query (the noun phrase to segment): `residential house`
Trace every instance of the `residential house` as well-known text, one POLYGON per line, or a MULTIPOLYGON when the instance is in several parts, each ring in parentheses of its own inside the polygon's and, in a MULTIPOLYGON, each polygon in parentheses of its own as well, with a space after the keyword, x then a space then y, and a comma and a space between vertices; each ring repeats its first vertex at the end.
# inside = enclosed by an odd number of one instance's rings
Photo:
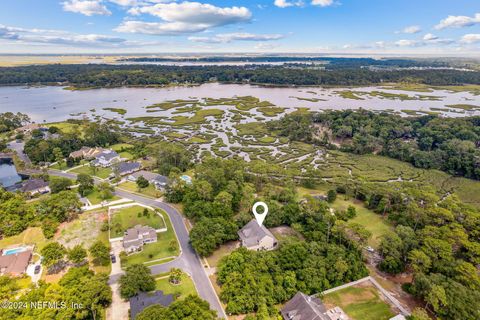
POLYGON ((133 181, 131 182, 136 182, 139 177, 142 176, 150 183, 154 185, 158 189, 163 189, 167 186, 169 182, 168 178, 162 175, 155 173, 143 170, 136 172, 128 176, 128 180, 133 181))
POLYGON ((0 256, 0 275, 6 275, 19 276, 23 275, 26 271, 32 257, 32 250, 27 250, 22 252, 9 254, 4 255, 0 256))
POLYGON ((14 130, 17 132, 20 133, 30 133, 34 130, 42 128, 39 124, 35 123, 31 123, 24 126, 20 127, 14 130))
POLYGON ((164 295, 163 291, 159 290, 152 293, 140 292, 134 296, 129 299, 130 305, 130 319, 135 319, 138 314, 148 307, 156 304, 161 305, 164 307, 168 307, 172 302, 173 304, 174 299, 173 295, 169 294, 170 295, 164 295))
POLYGON ((335 307, 331 309, 327 310, 325 306, 321 300, 315 297, 311 297, 299 291, 292 299, 287 302, 281 311, 282 316, 284 320, 346 320, 350 319, 343 311, 340 307, 335 307))
POLYGON ((130 174, 131 174, 139 170, 140 170, 141 164, 138 162, 119 162, 117 167, 118 173, 120 176, 124 176, 130 174))
POLYGON ((103 150, 102 152, 96 155, 95 154, 95 158, 92 162, 93 165, 98 167, 98 166, 106 168, 111 166, 116 163, 120 162, 120 157, 116 151, 112 150, 103 150))
POLYGON ((79 158, 86 159, 93 159, 97 155, 104 151, 104 149, 102 148, 93 148, 84 146, 79 150, 69 153, 69 157, 76 159, 81 159, 79 158))
POLYGON ((34 178, 25 181, 21 183, 20 191, 24 193, 29 193, 30 195, 41 194, 47 193, 50 192, 49 183, 39 178, 34 178))
POLYGON ((262 225, 260 226, 254 218, 240 230, 238 232, 241 242, 242 246, 243 246, 250 250, 257 250, 255 251, 264 250, 270 250, 274 249, 277 245, 277 240, 273 235, 266 227, 262 225))
POLYGON ((143 245, 145 244, 157 242, 157 234, 154 228, 147 226, 136 225, 136 226, 125 231, 123 239, 123 247, 126 253, 130 253, 140 251, 143 249, 143 245))

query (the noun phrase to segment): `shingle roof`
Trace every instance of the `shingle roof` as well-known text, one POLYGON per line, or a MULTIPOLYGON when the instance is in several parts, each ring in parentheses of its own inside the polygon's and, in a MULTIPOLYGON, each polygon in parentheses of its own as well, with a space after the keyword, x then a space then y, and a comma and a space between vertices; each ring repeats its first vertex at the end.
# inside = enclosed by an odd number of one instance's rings
POLYGON ((136 170, 140 169, 141 164, 137 162, 120 162, 118 168, 120 174, 127 173, 136 170))
POLYGON ((161 184, 167 184, 168 182, 168 178, 165 176, 155 173, 143 170, 136 172, 131 175, 132 176, 136 179, 137 179, 141 176, 142 176, 147 180, 150 182, 157 182, 161 184))
POLYGON ((241 240, 248 246, 252 246, 257 245, 260 240, 267 236, 276 239, 273 235, 265 226, 261 226, 257 223, 255 219, 252 219, 249 223, 245 225, 242 229, 237 232, 241 240))
POLYGON ((306 295, 299 291, 292 299, 287 302, 281 312, 282 315, 285 320, 328 320, 328 317, 324 315, 326 309, 321 300, 317 298, 313 298, 306 295))
POLYGON ((32 254, 32 250, 28 250, 18 253, 0 256, 0 273, 7 274, 19 275, 25 272, 31 258, 32 254))
POLYGON ((153 293, 149 293, 141 292, 137 295, 130 298, 130 313, 131 319, 135 319, 137 315, 147 307, 155 304, 159 304, 167 308, 173 301, 173 295, 169 294, 170 295, 164 295, 163 291, 159 290, 153 293))
POLYGON ((119 156, 118 153, 113 150, 105 150, 95 156, 96 159, 104 158, 107 161, 111 160, 119 156))
POLYGON ((47 187, 49 185, 48 182, 47 182, 42 179, 41 179, 33 178, 35 179, 30 179, 22 183, 21 191, 24 192, 29 192, 37 190, 43 188, 47 187))

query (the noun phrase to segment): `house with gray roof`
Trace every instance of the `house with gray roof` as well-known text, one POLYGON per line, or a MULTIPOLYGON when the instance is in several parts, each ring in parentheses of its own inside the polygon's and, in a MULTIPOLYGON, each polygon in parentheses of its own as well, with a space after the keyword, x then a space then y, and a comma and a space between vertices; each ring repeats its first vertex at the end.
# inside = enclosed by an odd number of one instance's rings
POLYGON ((156 304, 161 305, 164 307, 168 307, 174 300, 173 294, 165 295, 162 290, 158 290, 152 293, 140 292, 134 296, 129 299, 130 305, 130 319, 135 319, 138 314, 148 307, 156 304))
POLYGON ((95 159, 91 162, 95 166, 105 167, 103 168, 109 167, 116 163, 120 162, 120 157, 116 151, 112 150, 103 150, 102 152, 96 155, 95 154, 95 159))
POLYGON ((122 176, 134 173, 136 171, 140 170, 141 164, 138 162, 119 162, 117 167, 118 173, 121 177, 122 176))
POLYGON ((136 225, 135 227, 126 230, 124 234, 123 241, 123 247, 126 253, 131 253, 143 250, 143 245, 151 243, 157 242, 157 234, 155 229, 149 226, 136 225))
POLYGON ((20 189, 21 192, 31 194, 29 195, 41 194, 50 192, 49 184, 48 182, 38 178, 33 178, 22 182, 20 189))
POLYGON ((142 176, 150 183, 154 185, 158 189, 163 189, 168 185, 169 181, 169 179, 165 176, 153 172, 142 170, 129 175, 127 179, 133 182, 136 182, 139 177, 142 176))
POLYGON ((318 298, 309 296, 299 291, 292 299, 287 302, 281 311, 282 316, 284 320, 346 320, 350 319, 343 311, 341 308, 337 307, 327 310, 322 301, 318 298))
POLYGON ((247 249, 256 251, 263 250, 270 250, 274 249, 277 245, 277 240, 269 230, 263 225, 259 225, 255 219, 252 219, 249 223, 245 225, 242 229, 238 231, 242 246, 246 247, 247 249))

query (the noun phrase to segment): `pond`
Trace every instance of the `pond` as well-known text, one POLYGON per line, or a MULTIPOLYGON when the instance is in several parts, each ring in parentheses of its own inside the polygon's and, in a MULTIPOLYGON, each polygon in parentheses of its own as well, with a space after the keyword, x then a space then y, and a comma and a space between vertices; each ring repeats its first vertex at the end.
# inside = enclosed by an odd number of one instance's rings
POLYGON ((0 112, 12 111, 27 113, 35 122, 51 122, 62 121, 69 118, 81 118, 85 116, 91 117, 92 113, 106 118, 120 118, 120 115, 112 111, 103 110, 103 108, 120 108, 128 110, 125 117, 134 117, 147 115, 145 107, 153 104, 175 99, 228 98, 239 96, 253 96, 270 102, 278 106, 287 108, 286 112, 293 111, 301 107, 316 111, 331 109, 355 109, 362 108, 372 110, 388 110, 394 112, 401 112, 407 110, 416 110, 422 112, 439 112, 448 116, 461 116, 472 114, 480 114, 478 109, 474 108, 470 111, 448 108, 449 105, 469 105, 480 106, 480 96, 476 96, 468 92, 453 92, 442 90, 435 90, 427 93, 402 91, 377 87, 347 88, 295 87, 279 88, 250 85, 209 83, 197 86, 186 86, 159 88, 128 88, 98 89, 73 91, 54 86, 38 87, 0 87, 0 112), (407 95, 409 99, 400 99, 394 95, 407 95), (358 92, 357 97, 352 99, 350 92, 358 92))
POLYGON ((0 185, 4 187, 9 187, 14 185, 22 180, 20 176, 18 174, 15 167, 11 161, 9 160, 0 160, 0 185))

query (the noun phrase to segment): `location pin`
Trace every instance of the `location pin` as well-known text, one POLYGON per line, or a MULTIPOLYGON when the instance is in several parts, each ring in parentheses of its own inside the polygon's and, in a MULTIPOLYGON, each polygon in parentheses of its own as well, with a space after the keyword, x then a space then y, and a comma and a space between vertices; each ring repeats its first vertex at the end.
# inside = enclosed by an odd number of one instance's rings
POLYGON ((253 206, 252 210, 257 222, 259 226, 262 226, 265 219, 268 213, 268 207, 266 203, 262 202, 256 202, 253 206), (256 208, 260 206, 263 207, 263 211, 262 213, 258 213, 256 208))

